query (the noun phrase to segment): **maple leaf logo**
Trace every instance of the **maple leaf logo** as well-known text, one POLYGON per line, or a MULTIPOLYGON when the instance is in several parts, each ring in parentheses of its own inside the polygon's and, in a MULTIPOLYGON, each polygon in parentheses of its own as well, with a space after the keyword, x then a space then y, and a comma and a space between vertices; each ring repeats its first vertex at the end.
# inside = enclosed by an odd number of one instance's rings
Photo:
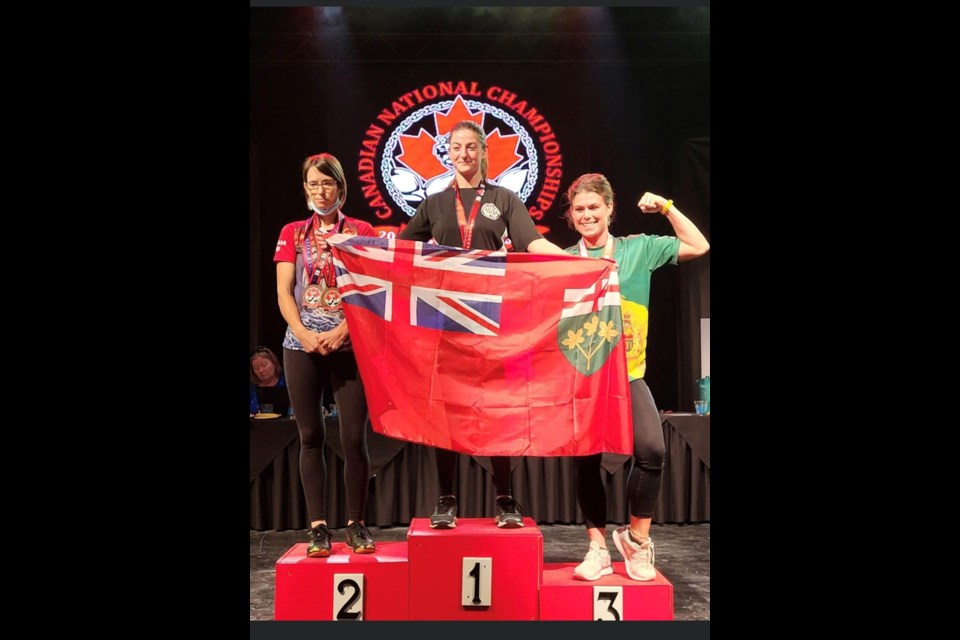
MULTIPOLYGON (((423 128, 415 135, 401 134, 399 145, 402 151, 396 156, 396 160, 418 175, 425 183, 447 173, 452 173, 452 165, 448 158, 449 133, 456 124, 464 120, 472 121, 482 128, 486 115, 482 112, 472 113, 460 95, 457 95, 453 104, 446 112, 434 114, 436 138, 423 128)), ((487 179, 494 180, 523 160, 523 156, 517 153, 520 143, 520 136, 516 134, 503 135, 498 128, 487 134, 487 148, 488 162, 487 179)))
POLYGON ((488 177, 493 181, 524 158, 516 152, 520 143, 519 136, 515 134, 503 136, 497 128, 492 132, 487 134, 488 168, 488 177))
POLYGON ((482 128, 485 114, 482 111, 475 114, 471 113, 460 95, 457 95, 453 104, 446 114, 438 113, 434 115, 437 132, 438 136, 444 136, 448 134, 454 125, 464 120, 470 120, 482 128))
POLYGON ((434 153, 434 148, 437 144, 437 140, 422 128, 416 136, 406 135, 400 135, 400 141, 401 153, 397 155, 396 160, 409 168, 425 180, 429 180, 449 171, 449 167, 445 166, 434 153))
MULTIPOLYGON (((539 220, 556 195, 556 186, 544 183, 539 197, 533 195, 548 161, 550 167, 562 168, 558 143, 551 140, 549 148, 539 144, 529 129, 535 126, 538 133, 550 128, 541 115, 532 116, 536 109, 520 112, 508 101, 496 98, 497 93, 486 92, 486 98, 473 81, 468 89, 455 93, 441 84, 432 87, 441 97, 435 101, 428 101, 411 112, 394 107, 393 119, 405 113, 386 137, 379 161, 373 157, 373 145, 379 142, 384 133, 378 126, 369 130, 360 162, 364 171, 376 170, 377 162, 386 193, 407 216, 413 216, 418 206, 428 197, 449 188, 455 171, 450 155, 451 129, 461 121, 471 121, 485 132, 486 148, 486 178, 493 184, 516 193, 522 202, 537 202, 530 209, 532 218, 539 220), (522 119, 527 117, 528 127, 522 119)), ((380 199, 375 185, 367 184, 363 194, 372 207, 390 207, 380 199)), ((379 118, 388 125, 389 109, 385 109, 379 118)), ((456 87, 467 86, 466 82, 459 82, 456 87)), ((517 104, 527 105, 526 99, 517 104)), ((550 230, 543 226, 541 233, 550 230)))

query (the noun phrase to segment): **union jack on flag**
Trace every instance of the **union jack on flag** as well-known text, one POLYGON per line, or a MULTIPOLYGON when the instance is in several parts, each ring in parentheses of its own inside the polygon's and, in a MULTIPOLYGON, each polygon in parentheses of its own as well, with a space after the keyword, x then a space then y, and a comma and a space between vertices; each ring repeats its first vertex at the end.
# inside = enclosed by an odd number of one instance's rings
POLYGON ((395 294, 401 296, 396 305, 409 307, 408 314, 398 314, 398 318, 408 319, 411 326, 491 336, 499 334, 503 295, 482 292, 485 278, 506 276, 506 252, 479 250, 466 251, 416 242, 412 252, 395 252, 397 240, 358 236, 349 244, 338 247, 342 253, 392 265, 397 269, 422 270, 418 277, 421 282, 429 281, 443 286, 399 285, 388 279, 349 271, 341 258, 334 261, 342 303, 363 308, 393 323, 395 294), (410 264, 402 264, 404 260, 413 258, 410 264))

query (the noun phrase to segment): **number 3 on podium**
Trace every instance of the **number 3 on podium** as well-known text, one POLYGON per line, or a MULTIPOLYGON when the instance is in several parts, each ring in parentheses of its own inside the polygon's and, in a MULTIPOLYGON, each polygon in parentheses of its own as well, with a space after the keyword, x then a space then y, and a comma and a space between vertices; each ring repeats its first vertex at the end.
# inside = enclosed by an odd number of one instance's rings
POLYGON ((492 566, 492 558, 486 557, 464 557, 462 568, 462 606, 468 607, 491 606, 492 566))
POLYGON ((594 593, 594 619, 598 621, 618 621, 622 620, 623 586, 595 586, 593 591, 594 593))

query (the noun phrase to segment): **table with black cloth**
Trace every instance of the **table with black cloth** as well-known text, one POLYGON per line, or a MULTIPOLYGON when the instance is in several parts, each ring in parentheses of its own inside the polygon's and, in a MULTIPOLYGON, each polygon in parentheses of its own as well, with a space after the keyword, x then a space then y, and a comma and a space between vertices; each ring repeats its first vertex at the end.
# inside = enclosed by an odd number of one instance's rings
MULTIPOLYGON (((309 529, 309 519, 299 473, 299 440, 295 419, 260 420, 250 419, 250 528, 256 530, 309 529)), ((427 517, 432 513, 439 490, 433 447, 400 441, 375 433, 368 423, 368 446, 371 463, 370 491, 364 521, 371 526, 406 526, 413 517, 427 517)), ((661 415, 666 451, 662 484, 653 519, 655 523, 693 523, 710 521, 710 417, 669 413, 661 415)), ((573 459, 568 457, 514 457, 513 462, 513 493, 522 506, 523 514, 542 524, 583 523, 583 516, 576 503, 573 459)), ((495 492, 489 458, 461 454, 458 469, 458 496, 460 517, 494 517, 495 492)), ((333 528, 345 527, 347 515, 343 479, 344 465, 336 418, 326 418, 327 520, 333 528)), ((606 483, 609 523, 626 523, 629 519, 626 482, 632 464, 629 456, 604 454, 602 474, 606 483)))

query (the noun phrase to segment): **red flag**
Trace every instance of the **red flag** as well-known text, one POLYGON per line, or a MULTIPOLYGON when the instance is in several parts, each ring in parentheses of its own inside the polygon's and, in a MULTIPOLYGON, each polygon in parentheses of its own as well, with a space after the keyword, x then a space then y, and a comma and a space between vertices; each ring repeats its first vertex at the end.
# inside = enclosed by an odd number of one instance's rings
POLYGON ((616 266, 612 261, 588 258, 458 249, 414 241, 336 235, 327 240, 333 249, 338 284, 375 431, 387 436, 476 455, 569 456, 606 452, 632 454, 631 412, 616 266))

